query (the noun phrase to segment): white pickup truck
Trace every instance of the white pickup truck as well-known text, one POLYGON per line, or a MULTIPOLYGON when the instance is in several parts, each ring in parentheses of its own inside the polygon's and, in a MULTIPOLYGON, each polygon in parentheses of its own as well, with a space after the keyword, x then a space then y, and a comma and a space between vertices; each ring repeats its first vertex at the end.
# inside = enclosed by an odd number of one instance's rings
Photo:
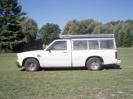
POLYGON ((116 45, 115 41, 114 36, 113 34, 94 34, 90 35, 61 35, 61 39, 55 40, 43 50, 31 51, 19 53, 17 55, 17 66, 19 67, 23 67, 28 71, 37 71, 39 68, 44 67, 85 67, 89 70, 101 70, 103 65, 114 64, 119 64, 120 62, 120 60, 118 60, 116 45))

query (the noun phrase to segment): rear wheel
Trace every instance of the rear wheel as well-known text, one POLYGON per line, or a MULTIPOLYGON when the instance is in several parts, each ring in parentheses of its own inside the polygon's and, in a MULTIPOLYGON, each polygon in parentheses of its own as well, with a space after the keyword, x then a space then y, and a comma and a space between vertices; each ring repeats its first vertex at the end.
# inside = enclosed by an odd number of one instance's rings
POLYGON ((95 57, 88 59, 86 63, 86 66, 88 70, 97 71, 97 70, 101 70, 102 68, 102 63, 100 59, 96 57, 95 57))
POLYGON ((39 65, 38 61, 35 59, 29 58, 31 59, 28 59, 25 61, 24 66, 27 72, 28 71, 33 72, 38 70, 40 66, 39 65))

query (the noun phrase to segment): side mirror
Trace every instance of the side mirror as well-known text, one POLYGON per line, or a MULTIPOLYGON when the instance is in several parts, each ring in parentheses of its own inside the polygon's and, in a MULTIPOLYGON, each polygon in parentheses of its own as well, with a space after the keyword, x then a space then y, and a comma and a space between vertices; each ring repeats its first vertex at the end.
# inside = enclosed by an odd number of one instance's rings
POLYGON ((51 52, 51 49, 48 48, 47 51, 51 52))
POLYGON ((47 51, 51 52, 51 49, 48 48, 47 51))

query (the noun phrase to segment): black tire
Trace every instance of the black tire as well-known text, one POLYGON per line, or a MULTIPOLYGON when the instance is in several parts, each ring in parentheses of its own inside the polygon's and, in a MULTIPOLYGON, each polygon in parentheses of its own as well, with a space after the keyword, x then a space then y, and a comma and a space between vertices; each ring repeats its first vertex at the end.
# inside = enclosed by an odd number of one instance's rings
POLYGON ((88 70, 97 71, 97 70, 101 70, 102 68, 102 63, 100 59, 96 57, 95 57, 88 59, 86 63, 86 66, 88 70))
POLYGON ((24 66, 26 70, 26 71, 33 72, 39 70, 40 67, 38 61, 35 59, 30 58, 26 60, 24 64, 24 66))

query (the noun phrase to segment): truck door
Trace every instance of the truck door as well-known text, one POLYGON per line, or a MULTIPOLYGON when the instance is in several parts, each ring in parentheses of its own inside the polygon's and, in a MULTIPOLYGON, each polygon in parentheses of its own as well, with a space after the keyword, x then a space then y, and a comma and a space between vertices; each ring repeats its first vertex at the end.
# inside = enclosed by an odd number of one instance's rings
POLYGON ((46 50, 43 57, 44 65, 44 67, 71 67, 71 51, 69 49, 69 43, 70 43, 68 39, 68 41, 66 40, 62 40, 58 41, 59 40, 55 41, 46 49, 46 50))

